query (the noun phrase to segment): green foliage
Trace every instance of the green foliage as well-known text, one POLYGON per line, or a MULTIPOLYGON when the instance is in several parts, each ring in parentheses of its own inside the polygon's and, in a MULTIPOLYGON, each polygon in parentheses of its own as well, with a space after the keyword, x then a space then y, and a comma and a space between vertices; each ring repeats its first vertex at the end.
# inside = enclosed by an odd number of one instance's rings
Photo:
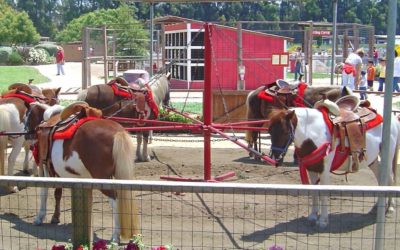
POLYGON ((158 120, 163 121, 180 122, 187 123, 191 123, 191 120, 180 115, 174 112, 170 112, 162 109, 159 113, 159 117, 158 120))
POLYGON ((24 61, 21 56, 17 51, 12 52, 8 59, 8 65, 20 65, 24 64, 24 61))
POLYGON ((29 66, 2 66, 4 67, 0 67, 0 90, 3 90, 7 88, 10 84, 18 82, 27 83, 29 78, 30 79, 34 79, 34 84, 44 83, 49 81, 50 80, 41 74, 39 72, 36 68, 29 66))
POLYGON ((57 49, 57 45, 52 43, 43 43, 45 44, 40 44, 35 46, 34 48, 36 49, 40 48, 45 50, 47 51, 49 55, 54 57, 56 55, 57 49))
POLYGON ((0 47, 0 64, 5 65, 6 65, 12 52, 12 48, 10 47, 0 47))
MULTIPOLYGON (((63 42, 80 41, 81 39, 83 26, 101 26, 105 25, 111 29, 121 29, 123 26, 123 30, 117 33, 116 36, 118 38, 117 47, 117 51, 124 51, 129 54, 137 56, 141 56, 145 55, 148 48, 148 36, 147 31, 145 31, 141 23, 133 19, 133 14, 131 9, 127 5, 123 5, 117 9, 100 10, 83 15, 82 16, 71 21, 56 37, 56 41, 63 42)), ((99 32, 94 40, 101 40, 101 33, 99 32)))
POLYGON ((0 44, 14 45, 19 44, 25 43, 30 44, 34 44, 39 41, 40 37, 35 28, 32 22, 26 12, 19 12, 13 9, 9 6, 3 2, 0 2, 0 44))
POLYGON ((28 62, 38 65, 39 64, 46 64, 48 61, 49 55, 47 51, 43 49, 39 48, 38 49, 34 48, 31 48, 29 51, 29 55, 28 62))

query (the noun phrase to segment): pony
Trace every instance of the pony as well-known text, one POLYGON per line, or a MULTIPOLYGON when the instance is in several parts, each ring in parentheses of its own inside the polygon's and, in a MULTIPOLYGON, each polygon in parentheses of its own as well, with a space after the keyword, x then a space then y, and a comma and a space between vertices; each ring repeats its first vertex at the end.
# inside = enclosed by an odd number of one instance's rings
MULTIPOLYGON (((272 110, 293 107, 297 104, 290 102, 290 103, 279 101, 269 101, 259 97, 269 86, 276 85, 278 81, 272 83, 267 86, 262 86, 248 93, 246 101, 247 111, 247 120, 249 121, 266 119, 272 110)), ((352 91, 346 87, 344 89, 337 86, 308 86, 304 83, 299 83, 306 87, 301 97, 296 93, 292 94, 291 98, 298 98, 302 104, 302 106, 311 107, 318 101, 324 98, 334 101, 343 96, 352 94, 352 91)), ((258 151, 257 141, 259 132, 247 130, 245 133, 245 139, 248 144, 248 148, 252 148, 258 151)), ((264 126, 261 124, 257 125, 249 125, 252 126, 264 126)), ((254 156, 250 152, 250 157, 254 156)))
MULTIPOLYGON (((24 146, 25 150, 25 157, 23 167, 24 172, 28 172, 29 164, 29 144, 24 144, 25 140, 22 134, 25 130, 25 126, 24 124, 27 112, 29 111, 29 104, 35 101, 39 101, 53 105, 58 102, 58 96, 61 88, 55 89, 45 89, 40 92, 35 91, 35 94, 28 85, 21 83, 16 83, 9 86, 7 91, 2 94, 2 98, 0 100, 0 132, 12 132, 21 133, 21 135, 0 136, 0 175, 4 175, 5 159, 5 151, 9 142, 12 148, 11 152, 8 158, 8 163, 7 175, 13 175, 14 166, 18 155, 22 148, 24 146)), ((14 192, 19 190, 15 187, 8 190, 14 192)))
MULTIPOLYGON (((139 90, 130 87, 124 78, 117 78, 104 85, 95 85, 90 87, 86 90, 81 91, 78 95, 77 100, 87 102, 90 106, 102 110, 104 116, 116 116, 130 118, 157 119, 158 115, 158 108, 162 102, 164 106, 168 105, 170 97, 169 93, 170 89, 170 74, 159 74, 152 77, 147 84, 147 88, 139 90), (141 102, 138 93, 143 92, 146 100, 141 102), (123 86, 121 91, 120 86, 123 86), (139 106, 145 106, 142 108, 139 106)), ((151 161, 147 151, 149 140, 149 131, 137 132, 137 140, 136 159, 139 161, 151 161)), ((136 124, 139 126, 145 126, 145 124, 136 124)))
MULTIPOLYGON (((39 176, 49 177, 83 178, 114 179, 133 179, 134 161, 131 153, 135 146, 130 136, 120 124, 114 121, 101 118, 101 111, 89 107, 88 104, 74 103, 64 109, 59 113, 61 107, 51 107, 45 104, 37 103, 32 103, 28 118, 29 132, 35 132, 36 148, 36 159, 39 166, 39 176), (48 144, 49 138, 46 134, 47 125, 52 129, 59 121, 63 122, 62 126, 71 119, 80 126, 75 127, 75 131, 71 133, 67 128, 59 133, 50 134, 52 143, 48 144)), ((134 200, 134 193, 129 190, 100 190, 104 194, 110 198, 110 202, 113 209, 114 226, 112 240, 120 243, 120 239, 129 240, 133 235, 138 233, 139 227, 138 214, 134 200)), ((40 209, 34 221, 34 225, 41 225, 45 219, 47 204, 48 188, 41 188, 40 209)), ((62 188, 55 188, 55 210, 51 220, 52 225, 59 223, 60 211, 60 203, 62 192, 62 188)))
MULTIPOLYGON (((335 157, 336 151, 340 151, 340 138, 336 138, 336 133, 331 131, 329 123, 326 119, 327 116, 319 109, 303 108, 292 108, 288 110, 275 110, 270 113, 269 118, 269 132, 272 144, 271 151, 272 155, 275 159, 279 159, 286 151, 289 144, 294 143, 300 164, 300 176, 303 184, 307 184, 308 180, 312 184, 329 185, 331 172, 344 171, 349 174, 349 166, 354 166, 355 161, 351 154, 344 154, 343 162, 335 157)), ((364 155, 368 157, 359 162, 359 167, 369 167, 374 173, 378 181, 379 177, 379 168, 378 157, 380 154, 382 139, 382 129, 383 125, 381 120, 373 125, 369 125, 369 129, 365 133, 365 150, 364 155)), ((328 201, 326 196, 312 196, 312 209, 308 219, 311 223, 316 223, 319 227, 323 228, 328 225, 328 201)), ((389 144, 390 142, 390 161, 392 164, 390 180, 390 185, 395 185, 398 149, 400 142, 400 124, 398 120, 393 117, 390 126, 391 134, 389 144)), ((394 212, 395 203, 394 199, 390 197, 387 204, 387 212, 394 212)), ((350 145, 347 136, 344 141, 346 146, 350 145)), ((375 211, 376 206, 370 211, 375 211)))

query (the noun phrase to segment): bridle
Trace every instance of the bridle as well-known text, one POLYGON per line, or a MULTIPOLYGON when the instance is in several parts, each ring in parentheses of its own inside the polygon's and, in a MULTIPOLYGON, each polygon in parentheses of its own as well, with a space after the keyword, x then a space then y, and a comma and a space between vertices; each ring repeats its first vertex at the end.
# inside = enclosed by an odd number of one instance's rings
POLYGON ((279 158, 275 160, 278 162, 279 162, 284 158, 286 154, 291 143, 293 142, 294 138, 294 134, 295 128, 292 122, 290 120, 289 122, 290 126, 289 127, 289 137, 286 143, 283 147, 279 147, 272 145, 269 153, 269 157, 273 157, 273 151, 276 151, 280 153, 279 158))

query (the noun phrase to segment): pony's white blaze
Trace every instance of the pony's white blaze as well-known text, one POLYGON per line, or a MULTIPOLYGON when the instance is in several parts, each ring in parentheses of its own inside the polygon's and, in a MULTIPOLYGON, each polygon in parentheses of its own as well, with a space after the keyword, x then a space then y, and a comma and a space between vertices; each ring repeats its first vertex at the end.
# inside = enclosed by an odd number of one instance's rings
POLYGON ((79 157, 78 153, 74 151, 72 152, 72 156, 67 159, 63 159, 63 146, 64 140, 54 140, 53 146, 51 154, 51 158, 53 163, 55 172, 61 177, 74 178, 93 178, 88 171, 79 157))

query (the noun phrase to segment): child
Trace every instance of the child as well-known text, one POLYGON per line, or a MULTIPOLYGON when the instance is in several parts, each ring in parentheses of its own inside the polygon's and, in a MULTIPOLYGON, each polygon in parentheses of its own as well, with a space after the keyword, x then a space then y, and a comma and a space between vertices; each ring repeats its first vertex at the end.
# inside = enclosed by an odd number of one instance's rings
POLYGON ((379 84, 378 91, 383 91, 383 88, 385 83, 385 79, 386 63, 386 59, 384 58, 380 58, 379 61, 379 66, 378 64, 379 72, 379 84))
POLYGON ((365 100, 367 99, 367 95, 365 91, 367 90, 367 86, 368 86, 367 84, 366 71, 362 70, 361 73, 361 78, 359 86, 360 94, 360 98, 361 100, 365 100))
POLYGON ((368 90, 373 91, 373 84, 375 76, 376 71, 375 73, 374 61, 372 60, 368 60, 367 72, 367 76, 368 90))

